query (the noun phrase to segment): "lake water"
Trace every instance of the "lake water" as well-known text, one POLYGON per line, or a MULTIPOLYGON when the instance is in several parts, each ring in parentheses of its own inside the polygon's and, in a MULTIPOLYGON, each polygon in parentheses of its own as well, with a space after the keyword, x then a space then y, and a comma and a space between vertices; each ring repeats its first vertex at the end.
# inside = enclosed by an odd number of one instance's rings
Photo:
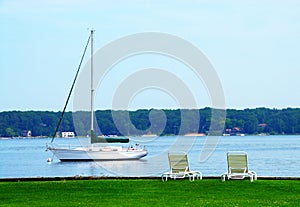
MULTIPOLYGON (((300 136, 268 136, 220 137, 220 139, 215 139, 206 145, 207 137, 184 137, 171 136, 167 137, 145 138, 137 137, 133 139, 146 146, 149 152, 148 156, 140 160, 132 161, 113 161, 91 162, 61 162, 56 158, 50 163, 46 162, 48 158, 52 158, 52 153, 46 150, 45 144, 50 142, 52 139, 18 139, 0 140, 0 178, 39 177, 76 176, 159 176, 169 168, 167 156, 167 152, 181 149, 188 152, 189 163, 192 170, 198 170, 202 172, 203 176, 219 176, 227 170, 226 153, 229 151, 244 151, 248 153, 249 169, 257 172, 258 176, 277 176, 300 177, 300 136), (200 156, 207 149, 211 154, 208 159, 200 158, 200 156)), ((78 139, 55 139, 55 143, 62 144, 77 144, 83 142, 78 139)))

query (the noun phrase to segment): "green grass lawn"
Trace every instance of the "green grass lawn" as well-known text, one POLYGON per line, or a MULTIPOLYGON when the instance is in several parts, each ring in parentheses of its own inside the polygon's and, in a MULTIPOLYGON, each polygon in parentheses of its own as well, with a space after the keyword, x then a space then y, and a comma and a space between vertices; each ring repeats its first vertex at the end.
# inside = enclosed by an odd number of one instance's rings
POLYGON ((78 180, 56 181, 0 182, 0 206, 139 206, 232 206, 299 206, 300 202, 300 180, 258 180, 252 183, 248 180, 232 180, 224 182, 220 180, 216 179, 197 180, 193 182, 186 180, 171 180, 163 183, 160 179, 105 179, 101 180, 78 180))

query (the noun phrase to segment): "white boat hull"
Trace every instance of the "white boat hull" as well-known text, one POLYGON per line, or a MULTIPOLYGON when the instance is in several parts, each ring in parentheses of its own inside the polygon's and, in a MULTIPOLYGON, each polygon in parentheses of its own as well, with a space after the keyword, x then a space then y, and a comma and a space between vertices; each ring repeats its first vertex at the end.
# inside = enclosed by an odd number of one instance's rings
POLYGON ((55 148, 49 147, 48 149, 61 161, 89 161, 122 160, 136 160, 141 158, 147 155, 148 153, 146 149, 126 149, 124 148, 120 149, 114 148, 116 149, 96 148, 81 148, 75 149, 55 148))

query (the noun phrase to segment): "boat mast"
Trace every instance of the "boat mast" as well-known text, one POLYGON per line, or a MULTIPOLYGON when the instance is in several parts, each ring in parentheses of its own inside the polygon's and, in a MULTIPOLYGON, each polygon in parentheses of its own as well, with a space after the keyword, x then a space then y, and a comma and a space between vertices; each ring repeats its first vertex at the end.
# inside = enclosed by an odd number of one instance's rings
POLYGON ((93 63, 94 47, 94 31, 92 28, 91 33, 91 139, 93 138, 94 132, 94 93, 93 76, 93 63))

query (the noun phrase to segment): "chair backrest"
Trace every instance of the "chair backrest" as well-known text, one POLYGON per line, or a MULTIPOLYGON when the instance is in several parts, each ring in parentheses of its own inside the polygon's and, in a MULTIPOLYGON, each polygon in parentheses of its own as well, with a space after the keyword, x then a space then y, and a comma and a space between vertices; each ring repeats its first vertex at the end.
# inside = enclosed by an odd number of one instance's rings
POLYGON ((169 162, 171 170, 172 173, 176 173, 185 172, 189 171, 189 168, 187 154, 181 153, 183 154, 172 154, 170 153, 168 154, 169 162))
POLYGON ((228 172, 231 173, 248 173, 248 168, 247 153, 245 152, 228 152, 227 154, 228 172))

